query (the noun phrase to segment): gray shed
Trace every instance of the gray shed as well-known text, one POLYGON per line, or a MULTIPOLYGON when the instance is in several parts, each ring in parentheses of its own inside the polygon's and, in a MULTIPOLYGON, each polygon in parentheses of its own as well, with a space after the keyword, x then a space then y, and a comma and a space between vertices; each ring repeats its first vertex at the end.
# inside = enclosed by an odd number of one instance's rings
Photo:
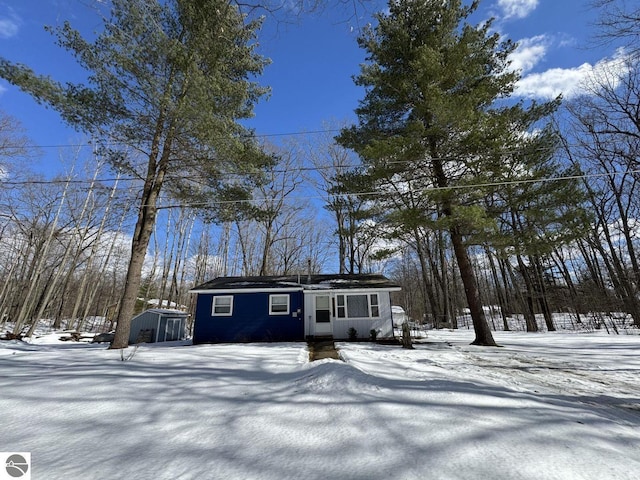
POLYGON ((141 313, 132 319, 131 327, 130 331, 129 344, 143 343, 144 342, 149 343, 182 340, 186 337, 187 326, 186 325, 188 314, 180 311, 164 309, 150 309, 141 313))

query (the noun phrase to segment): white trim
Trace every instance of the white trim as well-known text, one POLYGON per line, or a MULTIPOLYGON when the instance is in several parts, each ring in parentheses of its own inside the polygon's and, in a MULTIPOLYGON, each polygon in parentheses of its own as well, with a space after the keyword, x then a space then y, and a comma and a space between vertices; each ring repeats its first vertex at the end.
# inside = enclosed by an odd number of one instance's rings
POLYGON ((286 294, 275 293, 269 295, 269 316, 287 315, 291 314, 290 313, 290 295, 286 294), (273 305, 272 300, 276 297, 282 297, 286 298, 286 311, 282 311, 274 312, 273 309, 273 305))
POLYGON ((333 296, 329 290, 324 292, 312 295, 312 302, 313 309, 312 318, 314 335, 331 335, 333 332, 333 296), (317 315, 318 305, 317 305, 319 297, 328 297, 328 302, 329 322, 318 322, 317 315))
POLYGON ((233 315, 233 306, 234 302, 233 299, 233 295, 218 295, 218 296, 212 296, 211 316, 214 317, 220 316, 224 316, 228 317, 233 315), (230 299, 230 311, 227 313, 215 313, 216 301, 218 299, 230 299))

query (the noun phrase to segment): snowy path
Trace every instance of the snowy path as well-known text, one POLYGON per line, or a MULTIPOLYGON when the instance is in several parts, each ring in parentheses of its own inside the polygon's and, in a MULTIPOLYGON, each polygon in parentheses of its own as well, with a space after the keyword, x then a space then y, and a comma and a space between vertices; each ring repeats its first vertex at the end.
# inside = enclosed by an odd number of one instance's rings
POLYGON ((464 479, 636 479, 640 470, 640 397, 638 383, 640 376, 640 336, 618 336, 503 333, 495 336, 503 348, 472 347, 469 331, 434 333, 413 351, 365 343, 339 345, 345 363, 331 360, 307 363, 304 344, 271 344, 140 347, 131 360, 121 363, 119 353, 94 346, 0 344, 0 451, 32 451, 33 479, 101 479, 112 478, 163 479, 464 479))

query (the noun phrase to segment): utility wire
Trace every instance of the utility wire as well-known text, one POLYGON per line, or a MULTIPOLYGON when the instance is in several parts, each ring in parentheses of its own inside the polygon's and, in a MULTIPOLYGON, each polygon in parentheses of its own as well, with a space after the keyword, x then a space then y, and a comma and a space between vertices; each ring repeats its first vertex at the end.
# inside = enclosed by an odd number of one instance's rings
MULTIPOLYGON (((640 169, 634 170, 618 171, 602 173, 592 173, 554 177, 545 177, 530 179, 519 179, 480 183, 474 183, 441 187, 434 186, 418 189, 406 190, 415 193, 425 193, 446 190, 461 190, 494 187, 552 182, 560 181, 581 180, 614 176, 640 174, 640 169)), ((17 186, 59 184, 77 184, 121 181, 143 181, 138 178, 117 177, 92 180, 73 180, 69 179, 47 180, 9 181, 0 181, 0 186, 5 185, 17 186)), ((377 190, 368 192, 358 192, 317 196, 295 197, 299 200, 324 198, 328 196, 338 198, 360 196, 381 196, 386 195, 390 193, 377 190)), ((269 198, 260 199, 234 200, 191 204, 182 206, 194 206, 233 203, 247 203, 265 201, 269 198)), ((197 179, 201 177, 178 177, 178 179, 197 179)), ((310 167, 306 170, 316 170, 310 167)), ((181 205, 172 205, 176 207, 181 205)))
MULTIPOLYGON (((294 132, 281 132, 257 134, 246 135, 245 138, 268 138, 292 136, 296 136, 315 135, 327 133, 336 133, 341 131, 341 129, 323 129, 321 130, 300 131, 294 132)), ((96 142, 89 142, 62 144, 40 145, 30 145, 31 147, 43 149, 54 148, 71 148, 94 147, 96 142)), ((127 144, 123 142, 109 141, 106 145, 122 146, 126 146, 127 144)))
MULTIPOLYGON (((640 174, 640 169, 620 172, 573 175, 554 177, 546 177, 535 179, 516 180, 459 185, 455 185, 446 187, 439 187, 435 186, 418 189, 408 189, 405 193, 425 193, 443 191, 477 189, 481 188, 554 182, 576 180, 585 180, 591 178, 606 177, 627 174, 640 174)), ((247 204, 259 204, 273 199, 269 197, 264 197, 260 198, 191 203, 185 204, 174 204, 164 205, 158 208, 164 209, 179 208, 194 208, 218 205, 247 204)), ((306 196, 300 196, 290 197, 290 200, 296 201, 333 198, 370 197, 394 195, 394 192, 383 192, 379 191, 360 192, 306 196)))
MULTIPOLYGON (((128 177, 122 176, 117 178, 106 178, 91 180, 75 180, 62 178, 47 180, 0 181, 0 184, 11 185, 50 184, 72 183, 112 182, 117 180, 124 181, 143 181, 142 177, 128 177)), ((293 169, 279 169, 269 170, 268 173, 279 174, 307 172, 326 170, 332 170, 341 171, 354 170, 364 166, 361 164, 349 164, 341 165, 325 164, 327 165, 300 166, 293 169)), ((496 156, 508 156, 516 154, 523 154, 542 153, 554 150, 554 147, 522 151, 522 149, 506 149, 495 153, 496 156)), ((416 160, 395 160, 387 162, 385 165, 390 167, 412 163, 416 163, 416 160)), ((431 157, 424 160, 428 161, 439 160, 443 162, 452 161, 457 161, 459 157, 455 156, 448 156, 444 157, 431 157)), ((196 180, 202 177, 195 175, 181 175, 178 177, 167 176, 168 179, 196 180)), ((247 173, 237 172, 226 172, 221 176, 228 178, 235 176, 246 177, 247 173)))

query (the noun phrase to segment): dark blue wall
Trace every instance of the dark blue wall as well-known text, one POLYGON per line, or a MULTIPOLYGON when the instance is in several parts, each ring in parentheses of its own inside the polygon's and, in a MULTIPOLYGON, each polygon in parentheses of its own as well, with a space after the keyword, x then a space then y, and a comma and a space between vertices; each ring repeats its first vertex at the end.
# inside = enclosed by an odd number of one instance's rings
POLYGON ((303 292, 278 292, 277 290, 261 293, 198 294, 196 308, 193 338, 193 343, 240 342, 292 341, 299 341, 304 340, 303 292), (290 295, 290 313, 286 315, 277 315, 269 316, 269 294, 290 295), (212 310, 213 296, 233 295, 233 316, 212 316, 212 310), (295 317, 291 315, 299 309, 302 313, 295 317))

